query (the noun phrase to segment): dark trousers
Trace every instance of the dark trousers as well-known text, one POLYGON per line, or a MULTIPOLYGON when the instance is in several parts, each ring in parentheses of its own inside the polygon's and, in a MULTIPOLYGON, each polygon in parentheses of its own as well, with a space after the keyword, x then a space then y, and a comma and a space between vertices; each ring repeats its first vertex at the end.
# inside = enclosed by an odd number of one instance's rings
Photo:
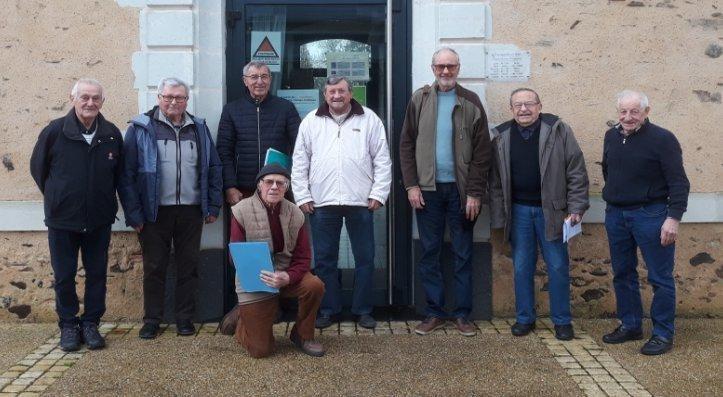
POLYGON ((371 314, 373 310, 373 283, 375 247, 374 242, 373 213, 367 207, 359 206, 324 206, 315 208, 314 213, 309 216, 311 226, 315 265, 314 272, 323 281, 326 290, 319 312, 324 315, 338 315, 342 309, 342 298, 341 273, 338 268, 338 263, 341 228, 345 223, 350 242, 355 264, 353 296, 351 310, 353 314, 358 315, 371 314))
POLYGON ((169 263, 170 250, 173 245, 176 270, 175 303, 175 321, 192 319, 194 314, 198 275, 197 270, 200 258, 200 243, 203 221, 201 209, 199 205, 180 205, 176 206, 159 206, 156 222, 145 224, 140 235, 143 254, 144 268, 143 282, 144 298, 144 322, 159 323, 163 317, 166 274, 169 263))
POLYGON ((675 281, 673 275, 675 252, 675 245, 662 246, 660 238, 661 228, 667 216, 667 207, 665 203, 651 204, 632 210, 626 210, 607 204, 605 222, 609 243, 612 266, 614 274, 613 281, 616 296, 617 316, 625 327, 632 330, 641 329, 643 312, 639 283, 637 247, 640 249, 647 268, 647 278, 653 290, 653 296, 650 313, 653 324, 653 334, 669 339, 673 339, 676 302, 675 281))
POLYGON ((441 318, 448 317, 445 311, 444 282, 441 266, 439 259, 444 239, 445 223, 449 226, 452 248, 455 256, 454 275, 454 294, 456 307, 452 313, 454 318, 466 318, 472 310, 472 259, 474 222, 466 219, 456 183, 436 183, 436 191, 422 191, 425 204, 422 210, 416 210, 417 223, 422 252, 417 269, 425 292, 427 305, 426 315, 441 318))
POLYGON ((59 319, 58 326, 76 326, 82 323, 89 323, 98 324, 106 309, 105 301, 106 295, 106 283, 108 252, 111 232, 111 226, 107 225, 85 233, 49 228, 48 237, 52 268, 54 273, 54 287, 56 298, 56 309, 59 319), (78 267, 78 254, 80 250, 85 274, 84 311, 80 318, 77 317, 79 310, 79 301, 76 291, 76 275, 78 267))

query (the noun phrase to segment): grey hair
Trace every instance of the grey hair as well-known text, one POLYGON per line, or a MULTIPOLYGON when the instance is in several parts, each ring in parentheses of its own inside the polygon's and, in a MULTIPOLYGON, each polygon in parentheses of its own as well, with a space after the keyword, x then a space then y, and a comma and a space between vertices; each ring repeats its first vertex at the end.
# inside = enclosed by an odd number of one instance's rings
POLYGON ((538 93, 532 89, 524 87, 523 87, 515 89, 511 92, 509 102, 510 102, 510 106, 512 106, 512 97, 518 93, 521 92, 530 92, 534 94, 537 102, 539 103, 541 102, 538 93))
POLYGON ((619 106, 622 100, 630 97, 635 97, 639 99, 640 109, 648 108, 649 104, 649 100, 646 94, 642 92, 631 90, 626 89, 616 94, 616 106, 620 107, 619 106))
POLYGON ((252 61, 248 63, 243 67, 243 74, 244 76, 248 74, 251 68, 255 68, 259 69, 264 68, 271 74, 270 68, 269 67, 265 62, 259 61, 252 61))
POLYGON ((437 49, 434 53, 432 57, 432 63, 433 65, 438 55, 443 52, 449 52, 453 54, 457 58, 457 62, 460 63, 460 59, 459 55, 453 48, 446 46, 442 46, 437 49))
POLYGON ((74 84, 71 90, 70 94, 74 99, 77 95, 78 91, 80 85, 83 84, 95 86, 99 88, 101 92, 101 96, 102 100, 105 100, 104 91, 103 87, 99 81, 95 79, 89 78, 79 78, 74 84))
POLYGON ((324 92, 326 92, 326 90, 327 86, 339 84, 341 81, 345 81, 347 83, 348 89, 351 93, 352 89, 352 86, 349 80, 344 76, 331 76, 326 79, 324 86, 324 92))
POLYGON ((187 97, 190 93, 189 85, 182 80, 178 78, 174 77, 167 77, 161 79, 158 84, 158 94, 162 93, 166 86, 171 87, 176 87, 180 86, 184 87, 187 97))

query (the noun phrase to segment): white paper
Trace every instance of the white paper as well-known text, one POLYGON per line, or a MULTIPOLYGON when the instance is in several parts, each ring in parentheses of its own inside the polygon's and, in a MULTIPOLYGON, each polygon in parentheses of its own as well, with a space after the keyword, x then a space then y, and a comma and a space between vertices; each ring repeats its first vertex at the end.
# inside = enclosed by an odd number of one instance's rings
POLYGON ((563 228, 563 242, 567 243, 570 239, 582 232, 581 222, 574 225, 573 226, 570 217, 569 217, 564 221, 563 228))
POLYGON ((327 77, 340 76, 344 76, 353 81, 370 81, 369 68, 369 54, 366 52, 331 52, 326 54, 327 64, 327 77))
POLYGON ((281 32, 275 31, 251 31, 251 61, 260 61, 267 64, 271 72, 281 72, 281 59, 283 52, 281 40, 281 32))

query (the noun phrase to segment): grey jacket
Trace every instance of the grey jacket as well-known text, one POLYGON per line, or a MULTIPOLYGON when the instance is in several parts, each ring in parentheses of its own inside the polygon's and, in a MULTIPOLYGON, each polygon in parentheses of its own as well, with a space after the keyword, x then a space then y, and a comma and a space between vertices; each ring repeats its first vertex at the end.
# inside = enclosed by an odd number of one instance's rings
MULTIPOLYGON (((545 239, 551 241, 562 238, 562 225, 568 213, 583 214, 589 207, 589 182, 582 152, 569 126, 556 116, 551 114, 540 114, 541 122, 539 142, 539 155, 541 178, 541 189, 542 207, 545 220, 545 239)), ((490 172, 490 188, 492 228, 504 228, 504 240, 510 239, 511 213, 510 140, 510 133, 514 120, 510 120, 492 129, 493 162, 490 172)))

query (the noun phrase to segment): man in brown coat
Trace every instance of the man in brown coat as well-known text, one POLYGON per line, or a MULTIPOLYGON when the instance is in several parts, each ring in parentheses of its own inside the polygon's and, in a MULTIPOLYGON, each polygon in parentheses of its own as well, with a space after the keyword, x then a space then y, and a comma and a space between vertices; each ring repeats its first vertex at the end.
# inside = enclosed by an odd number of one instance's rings
POLYGON ((568 216, 572 224, 578 223, 589 206, 588 193, 589 184, 583 155, 569 126, 555 115, 541 113, 542 104, 537 93, 530 89, 522 88, 513 91, 510 97, 510 109, 514 118, 493 129, 493 156, 494 160, 490 186, 492 221, 492 228, 504 228, 504 241, 511 241, 513 258, 516 307, 516 322, 512 327, 512 335, 524 336, 535 328, 534 272, 536 268, 538 243, 546 263, 549 281, 550 309, 557 339, 570 340, 575 336, 571 323, 569 288, 569 261, 566 242, 563 242, 563 223, 568 216))
POLYGON ((431 68, 435 76, 435 83, 415 91, 408 105, 400 143, 401 169, 410 204, 415 210, 422 251, 418 269, 427 300, 426 318, 415 330, 416 334, 425 335, 444 325, 448 316, 444 308, 444 285, 439 258, 444 237, 445 222, 449 227, 453 250, 456 256, 455 271, 455 308, 451 315, 458 330, 463 336, 475 336, 475 327, 467 318, 472 310, 472 262, 473 228, 486 192, 488 171, 490 163, 490 141, 486 115, 478 95, 456 84, 461 62, 458 55, 452 48, 444 47, 434 52, 431 68))

